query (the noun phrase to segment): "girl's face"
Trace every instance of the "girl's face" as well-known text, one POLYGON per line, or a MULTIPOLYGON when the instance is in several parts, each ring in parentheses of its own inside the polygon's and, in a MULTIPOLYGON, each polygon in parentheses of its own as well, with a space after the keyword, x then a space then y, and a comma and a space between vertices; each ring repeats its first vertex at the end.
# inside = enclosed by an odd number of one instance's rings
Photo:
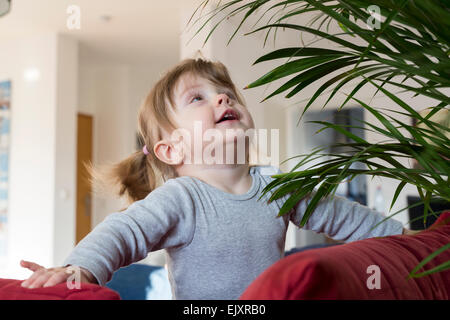
POLYGON ((231 89, 224 87, 218 86, 204 78, 187 74, 182 77, 174 91, 174 113, 173 118, 178 128, 188 132, 190 136, 190 140, 189 144, 185 143, 183 147, 191 152, 191 156, 195 151, 193 150, 194 146, 201 146, 211 148, 217 150, 217 146, 224 148, 230 146, 237 147, 237 141, 244 141, 254 127, 254 122, 247 108, 240 104, 231 89), (202 138, 201 143, 197 140, 202 138))
POLYGON ((190 131, 194 129, 195 122, 200 121, 202 125, 203 132, 209 129, 214 129, 219 130, 225 133, 226 129, 241 129, 245 130, 254 128, 254 123, 252 118, 246 107, 240 104, 230 88, 220 87, 201 77, 190 75, 183 75, 180 81, 174 92, 175 114, 176 121, 179 127, 190 131), (222 118, 227 111, 230 113, 227 117, 222 118))

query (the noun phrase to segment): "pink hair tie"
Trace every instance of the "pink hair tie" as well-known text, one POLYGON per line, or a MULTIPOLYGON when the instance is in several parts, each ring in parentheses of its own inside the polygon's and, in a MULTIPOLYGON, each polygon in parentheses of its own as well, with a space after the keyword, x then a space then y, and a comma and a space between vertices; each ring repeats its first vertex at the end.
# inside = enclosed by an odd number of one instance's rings
POLYGON ((145 144, 142 150, 145 155, 149 155, 149 152, 146 145, 145 144))

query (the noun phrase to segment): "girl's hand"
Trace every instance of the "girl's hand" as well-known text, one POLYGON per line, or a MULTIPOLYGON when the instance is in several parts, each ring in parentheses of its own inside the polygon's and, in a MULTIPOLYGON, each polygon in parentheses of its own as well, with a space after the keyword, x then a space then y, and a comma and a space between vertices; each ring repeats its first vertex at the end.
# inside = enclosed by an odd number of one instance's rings
MULTIPOLYGON (((22 282, 21 286, 28 288, 36 288, 53 286, 67 281, 68 278, 73 274, 74 270, 74 266, 50 268, 45 268, 36 263, 22 260, 20 263, 21 266, 30 270, 34 273, 26 280, 22 282)), ((83 268, 79 268, 81 273, 80 278, 80 282, 96 283, 95 278, 89 271, 83 268)))

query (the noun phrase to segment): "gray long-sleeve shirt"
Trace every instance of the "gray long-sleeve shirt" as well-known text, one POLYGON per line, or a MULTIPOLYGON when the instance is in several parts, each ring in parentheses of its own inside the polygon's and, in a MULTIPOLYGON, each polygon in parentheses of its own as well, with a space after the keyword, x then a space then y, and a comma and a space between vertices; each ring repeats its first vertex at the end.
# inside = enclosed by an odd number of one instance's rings
MULTIPOLYGON (((307 200, 300 201, 290 213, 278 218, 278 213, 286 198, 267 204, 268 195, 258 201, 261 191, 272 179, 268 173, 271 168, 278 172, 276 168, 256 166, 249 169, 253 180, 251 187, 246 194, 236 195, 224 192, 196 178, 186 176, 171 179, 148 195, 145 199, 135 202, 124 211, 111 214, 77 245, 63 264, 83 267, 90 271, 101 286, 108 282, 115 270, 145 258, 149 252, 165 248, 173 299, 238 299, 249 284, 268 267, 283 257, 286 233, 290 221, 298 225, 306 209, 307 200)), ((384 219, 382 215, 356 203, 337 196, 320 202, 304 228, 326 234, 335 239, 348 242, 365 238, 401 234, 403 228, 400 222, 390 219, 370 231, 373 226, 384 219)))

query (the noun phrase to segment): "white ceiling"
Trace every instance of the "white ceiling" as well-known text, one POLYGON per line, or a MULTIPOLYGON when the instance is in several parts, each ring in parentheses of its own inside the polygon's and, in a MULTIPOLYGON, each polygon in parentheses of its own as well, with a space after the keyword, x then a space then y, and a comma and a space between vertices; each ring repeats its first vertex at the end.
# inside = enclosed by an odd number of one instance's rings
POLYGON ((182 1, 187 0, 12 0, 12 8, 10 13, 0 18, 0 41, 21 37, 27 37, 50 32, 57 32, 74 37, 80 41, 80 53, 82 58, 113 61, 132 64, 142 64, 149 63, 160 57, 178 59, 181 33, 180 13, 182 1), (66 9, 71 5, 78 5, 81 11, 81 29, 70 30, 66 27, 69 16, 66 9), (102 14, 112 17, 110 21, 106 22, 101 19, 102 14))

